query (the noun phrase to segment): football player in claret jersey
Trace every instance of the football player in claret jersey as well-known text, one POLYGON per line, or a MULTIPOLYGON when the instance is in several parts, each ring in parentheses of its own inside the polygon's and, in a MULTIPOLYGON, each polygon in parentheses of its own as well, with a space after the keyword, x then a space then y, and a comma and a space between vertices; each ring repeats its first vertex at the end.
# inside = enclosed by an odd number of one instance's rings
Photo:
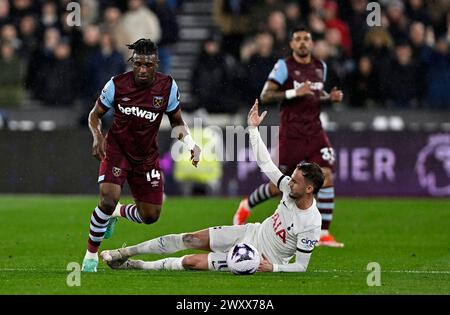
POLYGON ((305 163, 297 165, 290 177, 282 174, 272 161, 269 153, 259 134, 258 127, 266 114, 258 115, 258 103, 257 99, 248 116, 250 140, 251 146, 259 167, 269 178, 274 185, 283 193, 283 197, 273 215, 267 218, 261 223, 251 223, 239 225, 214 227, 191 233, 173 234, 160 237, 133 246, 112 250, 106 250, 101 253, 102 258, 111 267, 115 269, 177 270, 191 269, 198 270, 228 270, 227 261, 227 253, 234 244, 244 242, 255 246, 262 257, 258 271, 267 272, 303 272, 307 270, 311 254, 320 237, 321 223, 321 217, 316 205, 314 195, 321 187, 324 181, 324 176, 320 167, 314 163, 305 163), (167 258, 155 261, 130 260, 131 256, 143 254, 169 254, 186 249, 197 249, 209 251, 211 253, 189 255, 178 258, 167 258), (295 263, 288 263, 294 255, 295 263))
MULTIPOLYGON (((332 218, 335 197, 333 179, 334 162, 335 158, 333 149, 320 121, 321 103, 326 102, 341 102, 343 98, 343 93, 335 87, 328 94, 324 89, 324 85, 327 75, 327 67, 325 63, 312 57, 313 43, 310 31, 303 27, 296 27, 291 34, 290 46, 293 54, 287 58, 278 60, 268 78, 261 94, 261 100, 265 103, 281 102, 280 106, 279 157, 279 167, 285 174, 291 174, 300 161, 314 162, 321 166, 325 176, 325 182, 323 187, 318 193, 318 208, 322 216, 322 234, 319 244, 323 246, 342 247, 343 243, 338 243, 329 232, 329 228, 332 218)), ((252 208, 270 198, 280 194, 279 189, 272 183, 261 184, 257 189, 241 202, 233 220, 236 225, 243 224, 250 215, 252 208)))
POLYGON ((89 128, 93 136, 92 154, 100 161, 98 182, 100 190, 100 202, 93 212, 90 221, 90 230, 86 254, 83 261, 82 271, 95 273, 98 263, 98 249, 103 239, 110 237, 118 217, 137 223, 150 224, 158 220, 163 200, 164 177, 160 170, 157 139, 158 132, 164 113, 168 116, 173 132, 179 140, 183 141, 191 153, 192 164, 196 167, 200 156, 200 148, 195 144, 181 115, 178 88, 174 78, 156 71, 158 67, 158 47, 149 39, 140 39, 127 47, 134 52, 129 60, 132 64, 132 71, 114 76, 106 84, 89 115, 89 128), (111 107, 115 110, 113 122, 106 136, 101 132, 101 118, 111 107), (136 204, 122 205, 119 202, 123 185, 126 180, 129 185, 136 204))

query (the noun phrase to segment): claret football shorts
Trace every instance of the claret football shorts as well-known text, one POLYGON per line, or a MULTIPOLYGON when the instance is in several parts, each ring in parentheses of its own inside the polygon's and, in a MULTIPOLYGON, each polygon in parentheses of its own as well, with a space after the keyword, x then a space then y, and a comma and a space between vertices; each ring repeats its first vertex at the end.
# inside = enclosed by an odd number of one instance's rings
POLYGON ((335 161, 335 153, 327 136, 324 132, 317 135, 300 138, 291 138, 279 137, 279 166, 281 171, 285 174, 290 176, 300 162, 312 162, 316 163, 321 167, 329 167, 333 172, 335 161))
POLYGON ((119 185, 123 187, 124 182, 127 181, 134 199, 137 201, 149 203, 157 205, 161 205, 163 201, 164 183, 163 173, 158 166, 143 171, 141 168, 133 167, 124 156, 118 153, 108 154, 102 161, 100 165, 99 172, 98 183, 111 183, 119 185))

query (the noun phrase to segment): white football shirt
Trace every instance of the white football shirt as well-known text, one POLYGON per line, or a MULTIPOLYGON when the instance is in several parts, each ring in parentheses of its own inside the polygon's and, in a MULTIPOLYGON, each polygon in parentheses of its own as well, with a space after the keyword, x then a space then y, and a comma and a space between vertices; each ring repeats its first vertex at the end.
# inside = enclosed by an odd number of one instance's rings
POLYGON ((283 194, 282 199, 273 215, 265 220, 256 228, 252 238, 257 249, 263 253, 274 266, 274 271, 305 271, 308 264, 310 255, 320 237, 321 225, 321 216, 314 199, 311 206, 307 209, 299 209, 292 198, 289 195, 291 191, 288 184, 291 179, 289 176, 283 175, 273 162, 268 151, 259 134, 258 128, 250 127, 249 130, 251 146, 259 167, 280 190, 283 194), (296 263, 287 265, 294 254, 296 257, 296 263))

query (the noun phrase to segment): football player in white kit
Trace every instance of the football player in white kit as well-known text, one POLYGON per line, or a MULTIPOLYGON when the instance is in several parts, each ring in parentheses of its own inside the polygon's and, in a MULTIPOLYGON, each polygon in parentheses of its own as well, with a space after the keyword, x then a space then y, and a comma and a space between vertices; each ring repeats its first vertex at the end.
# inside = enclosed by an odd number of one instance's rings
POLYGON ((323 184, 324 176, 319 165, 312 163, 300 163, 290 177, 282 174, 273 162, 267 149, 259 134, 258 127, 267 113, 258 114, 258 100, 256 100, 248 115, 250 142, 259 167, 283 193, 283 197, 273 215, 267 218, 261 223, 250 223, 243 225, 213 227, 196 232, 166 235, 133 246, 112 250, 106 250, 101 253, 103 260, 113 269, 174 270, 228 270, 226 260, 228 250, 235 244, 240 242, 249 243, 255 246, 262 255, 258 271, 269 272, 306 272, 312 252, 320 237, 321 225, 321 216, 316 204, 314 197, 323 184), (187 249, 197 249, 209 251, 209 254, 196 254, 173 258, 167 258, 155 261, 130 260, 130 257, 142 254, 168 254, 187 249), (295 254, 295 263, 288 263, 295 254))

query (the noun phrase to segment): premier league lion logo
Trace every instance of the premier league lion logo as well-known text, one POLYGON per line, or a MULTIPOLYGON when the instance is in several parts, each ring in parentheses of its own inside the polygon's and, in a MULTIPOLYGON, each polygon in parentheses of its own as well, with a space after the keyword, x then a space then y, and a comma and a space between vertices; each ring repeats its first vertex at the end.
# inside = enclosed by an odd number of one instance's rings
POLYGON ((418 177, 420 186, 428 191, 432 196, 450 196, 450 134, 437 134, 430 137, 426 146, 419 152, 416 164, 416 170, 418 177))

